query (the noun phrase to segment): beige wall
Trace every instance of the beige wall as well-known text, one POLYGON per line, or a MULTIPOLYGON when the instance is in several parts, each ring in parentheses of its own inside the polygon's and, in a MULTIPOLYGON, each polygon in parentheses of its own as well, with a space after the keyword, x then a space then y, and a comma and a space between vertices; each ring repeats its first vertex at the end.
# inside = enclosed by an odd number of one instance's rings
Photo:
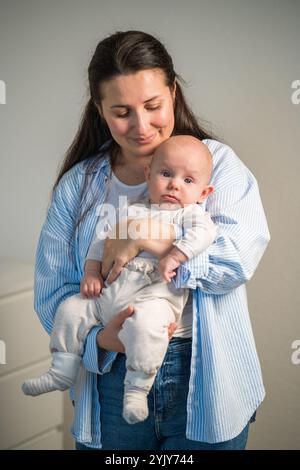
POLYGON ((292 365, 291 358, 293 340, 300 339, 299 300, 298 292, 299 274, 298 236, 299 224, 299 139, 300 105, 291 103, 292 81, 300 79, 299 47, 300 39, 300 5, 298 1, 197 0, 107 1, 96 0, 26 1, 11 0, 0 4, 0 79, 6 83, 6 105, 0 104, 1 196, 1 232, 0 257, 12 253, 21 259, 29 261, 33 260, 40 227, 44 218, 50 190, 60 161, 76 130, 81 110, 86 98, 86 68, 98 39, 116 30, 141 29, 159 36, 172 54, 177 71, 187 80, 186 94, 198 114, 212 124, 212 129, 233 148, 258 179, 273 241, 248 288, 251 316, 267 389, 267 397, 251 430, 249 448, 266 449, 300 449, 300 365, 292 365))

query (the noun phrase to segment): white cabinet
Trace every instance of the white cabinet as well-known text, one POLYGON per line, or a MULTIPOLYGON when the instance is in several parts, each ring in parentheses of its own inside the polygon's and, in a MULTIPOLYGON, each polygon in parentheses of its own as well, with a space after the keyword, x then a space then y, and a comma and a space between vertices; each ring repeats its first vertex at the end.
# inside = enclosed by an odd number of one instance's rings
POLYGON ((50 365, 49 342, 49 337, 43 329, 33 308, 33 266, 12 260, 0 260, 0 449, 63 449, 63 435, 62 431, 63 417, 63 394, 59 392, 52 392, 36 397, 25 396, 21 389, 21 384, 25 379, 35 377, 46 371, 50 365))

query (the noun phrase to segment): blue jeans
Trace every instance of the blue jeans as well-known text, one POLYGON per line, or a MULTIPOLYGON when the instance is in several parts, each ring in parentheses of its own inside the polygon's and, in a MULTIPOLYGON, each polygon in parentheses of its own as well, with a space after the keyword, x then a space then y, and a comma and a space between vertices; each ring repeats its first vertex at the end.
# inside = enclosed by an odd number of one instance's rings
MULTIPOLYGON (((191 339, 173 338, 170 342, 163 364, 159 370, 156 379, 148 397, 149 415, 145 421, 130 426, 122 417, 125 365, 125 354, 118 354, 110 372, 99 376, 98 383, 99 396, 101 404, 101 420, 102 450, 244 450, 246 446, 249 424, 244 429, 237 437, 228 441, 212 444, 186 439, 186 422, 187 418, 186 405, 189 385, 191 353, 191 339)), ((76 450, 91 450, 93 449, 76 442, 76 450)))

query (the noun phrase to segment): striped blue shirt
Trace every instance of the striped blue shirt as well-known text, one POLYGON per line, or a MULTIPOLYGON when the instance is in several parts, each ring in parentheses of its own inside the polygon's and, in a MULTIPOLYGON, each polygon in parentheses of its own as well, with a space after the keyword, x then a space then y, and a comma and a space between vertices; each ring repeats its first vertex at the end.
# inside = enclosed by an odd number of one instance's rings
MULTIPOLYGON (((230 147, 214 140, 203 140, 213 156, 213 173, 211 182, 215 190, 206 201, 206 208, 218 228, 216 240, 207 250, 178 268, 174 282, 177 287, 187 287, 193 290, 193 335, 190 386, 187 404, 187 422, 186 435, 188 439, 213 443, 230 440, 240 433, 264 398, 265 393, 248 311, 245 283, 251 278, 261 258, 269 240, 269 233, 256 180, 230 147)), ((38 243, 35 272, 35 309, 46 331, 51 334, 56 310, 63 300, 79 291, 86 256, 97 222, 97 206, 105 201, 107 184, 110 177, 110 159, 106 154, 103 158, 91 157, 98 159, 98 163, 89 175, 90 189, 86 197, 80 201, 80 192, 86 171, 86 161, 79 163, 65 174, 56 188, 38 243), (72 237, 77 216, 89 206, 93 196, 97 194, 97 202, 83 220, 72 237)), ((97 388, 97 374, 108 373, 117 353, 100 351, 95 339, 102 326, 94 326, 89 333, 86 342, 80 384, 71 394, 75 399, 75 415, 72 431, 74 439, 91 447, 101 448, 100 404, 97 388)))

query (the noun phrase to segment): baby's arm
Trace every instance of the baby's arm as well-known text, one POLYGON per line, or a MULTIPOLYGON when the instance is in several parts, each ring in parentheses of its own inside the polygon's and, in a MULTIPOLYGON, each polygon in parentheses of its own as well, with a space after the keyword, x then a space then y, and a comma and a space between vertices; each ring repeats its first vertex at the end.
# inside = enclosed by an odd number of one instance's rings
POLYGON ((176 275, 175 269, 188 260, 199 254, 212 244, 216 236, 216 227, 208 213, 203 211, 199 206, 193 205, 183 213, 183 224, 185 231, 184 236, 180 239, 175 241, 170 252, 160 259, 158 269, 160 274, 165 281, 170 282, 172 278, 176 275))
POLYGON ((97 260, 87 259, 85 264, 84 271, 84 275, 81 281, 80 286, 80 291, 83 297, 87 298, 95 296, 99 296, 101 292, 104 285, 103 278, 101 274, 101 262, 97 260))

